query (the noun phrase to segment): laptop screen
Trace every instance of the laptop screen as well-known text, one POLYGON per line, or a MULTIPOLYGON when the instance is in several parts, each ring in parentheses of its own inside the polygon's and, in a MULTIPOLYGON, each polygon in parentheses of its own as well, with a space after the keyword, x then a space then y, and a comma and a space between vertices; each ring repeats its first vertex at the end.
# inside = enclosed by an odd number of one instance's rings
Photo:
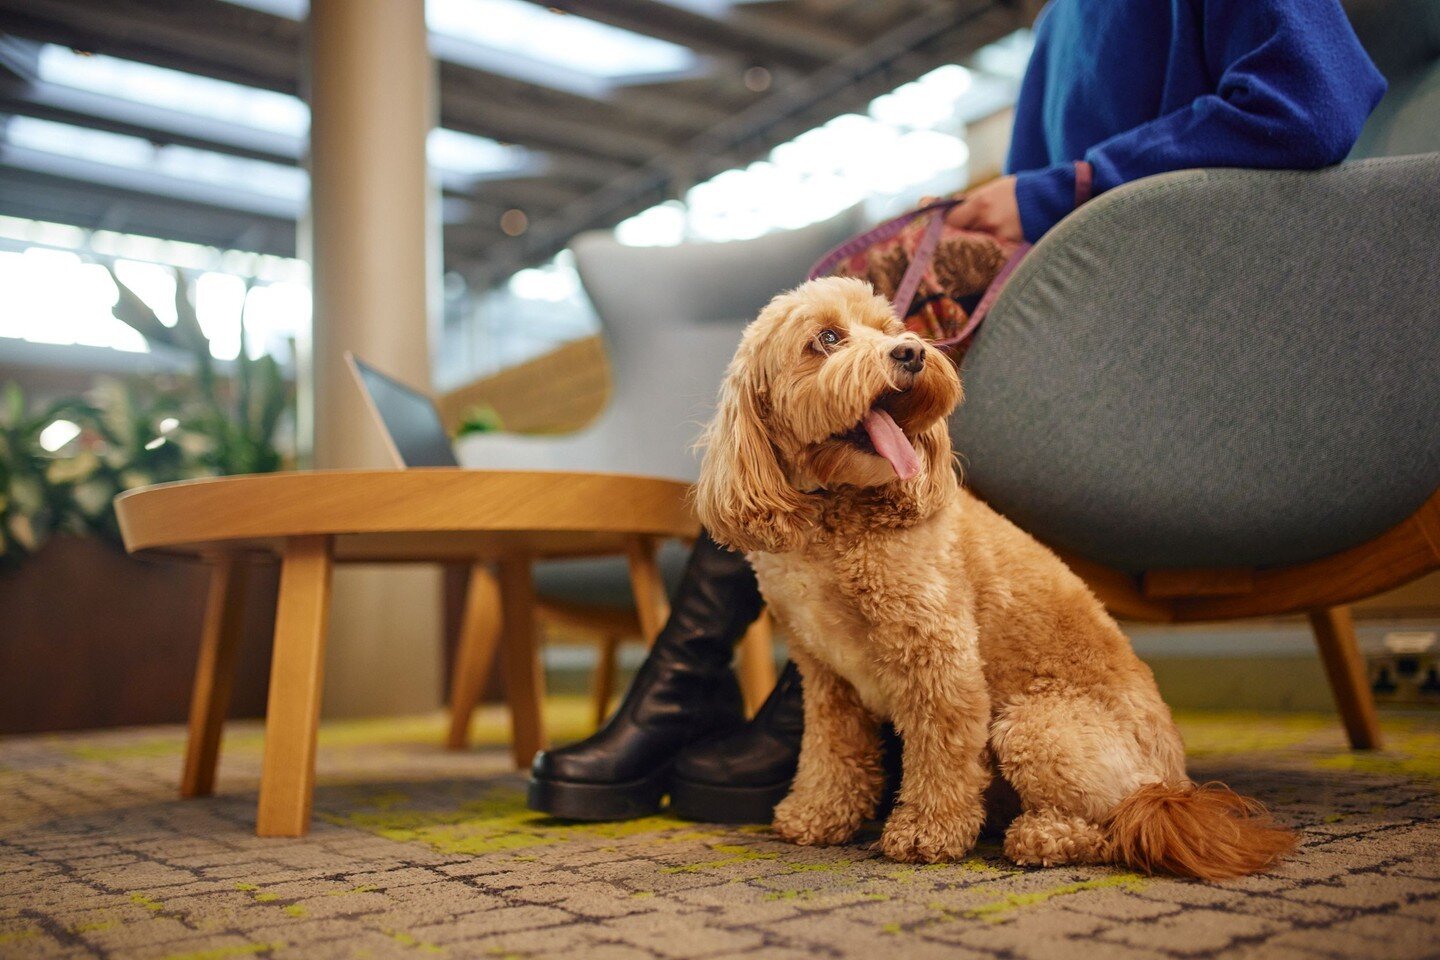
POLYGON ((460 465, 432 398, 382 373, 351 354, 348 358, 361 387, 368 396, 384 430, 405 467, 453 467, 460 465))

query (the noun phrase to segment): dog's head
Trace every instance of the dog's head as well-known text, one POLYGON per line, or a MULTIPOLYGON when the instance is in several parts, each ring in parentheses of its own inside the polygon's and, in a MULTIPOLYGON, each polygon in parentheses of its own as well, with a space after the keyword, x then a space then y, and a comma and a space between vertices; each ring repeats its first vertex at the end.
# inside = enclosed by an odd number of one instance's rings
POLYGON ((829 278, 810 282, 775 298, 746 330, 722 386, 718 408, 702 440, 705 451, 696 497, 700 518, 717 541, 745 551, 781 552, 794 548, 817 517, 827 491, 865 489, 868 502, 900 504, 911 513, 925 515, 955 488, 951 450, 945 418, 961 399, 960 381, 950 360, 904 327, 869 284, 855 279, 829 278))

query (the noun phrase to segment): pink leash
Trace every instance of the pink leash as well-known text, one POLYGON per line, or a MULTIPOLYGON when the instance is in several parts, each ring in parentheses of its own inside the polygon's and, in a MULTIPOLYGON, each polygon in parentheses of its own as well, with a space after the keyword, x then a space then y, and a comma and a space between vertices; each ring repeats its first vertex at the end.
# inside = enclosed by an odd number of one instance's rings
MULTIPOLYGON (((811 268, 807 279, 812 280, 828 275, 840 264, 868 248, 896 237, 910 224, 921 217, 934 213, 910 260, 892 302, 893 311, 903 320, 908 314, 920 282, 930 267, 945 226, 945 213, 964 202, 963 198, 938 201, 905 213, 851 238, 828 252, 811 268)), ((933 343, 937 348, 944 349, 961 344, 974 333, 989 311, 1017 266, 1033 246, 1022 242, 1012 252, 985 292, 963 328, 951 337, 933 343)), ((1090 199, 1093 191, 1093 169, 1087 161, 1076 161, 1075 204, 1077 208, 1090 199)))

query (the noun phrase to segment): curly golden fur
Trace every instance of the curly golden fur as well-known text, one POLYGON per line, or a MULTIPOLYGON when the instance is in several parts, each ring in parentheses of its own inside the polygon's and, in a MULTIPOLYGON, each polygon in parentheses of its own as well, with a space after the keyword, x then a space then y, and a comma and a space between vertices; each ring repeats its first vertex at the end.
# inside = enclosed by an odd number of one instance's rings
POLYGON ((716 416, 707 429, 696 507, 716 540, 749 553, 768 604, 786 626, 805 683, 803 747, 794 786, 775 812, 774 829, 802 845, 845 843, 875 811, 883 784, 877 727, 892 720, 904 741, 904 777, 879 844, 895 860, 940 862, 969 852, 986 818, 984 796, 996 770, 1015 791, 1022 810, 1006 830, 1005 853, 1019 864, 1111 862, 1208 878, 1260 870, 1293 846, 1293 835, 1270 824, 1256 804, 1214 786, 1197 787, 1186 779, 1182 743, 1149 671, 1090 590, 1053 553, 960 488, 945 420, 962 396, 953 364, 904 328, 868 283, 831 277, 776 297, 747 330, 725 379, 716 416), (876 419, 898 427, 920 465, 908 480, 914 461, 896 457, 876 419))

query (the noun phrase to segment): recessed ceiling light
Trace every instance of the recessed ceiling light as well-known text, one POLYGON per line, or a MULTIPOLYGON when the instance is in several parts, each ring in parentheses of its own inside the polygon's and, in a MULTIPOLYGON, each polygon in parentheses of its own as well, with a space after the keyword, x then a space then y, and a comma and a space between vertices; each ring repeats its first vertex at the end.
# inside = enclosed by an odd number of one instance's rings
POLYGON ((753 66, 743 71, 742 80, 745 87, 752 92, 763 92, 769 89, 772 84, 772 76, 769 70, 761 66, 753 66))
POLYGON ((511 209, 504 212, 500 219, 500 228, 507 236, 517 237, 525 233, 528 228, 528 216, 520 209, 511 209))

